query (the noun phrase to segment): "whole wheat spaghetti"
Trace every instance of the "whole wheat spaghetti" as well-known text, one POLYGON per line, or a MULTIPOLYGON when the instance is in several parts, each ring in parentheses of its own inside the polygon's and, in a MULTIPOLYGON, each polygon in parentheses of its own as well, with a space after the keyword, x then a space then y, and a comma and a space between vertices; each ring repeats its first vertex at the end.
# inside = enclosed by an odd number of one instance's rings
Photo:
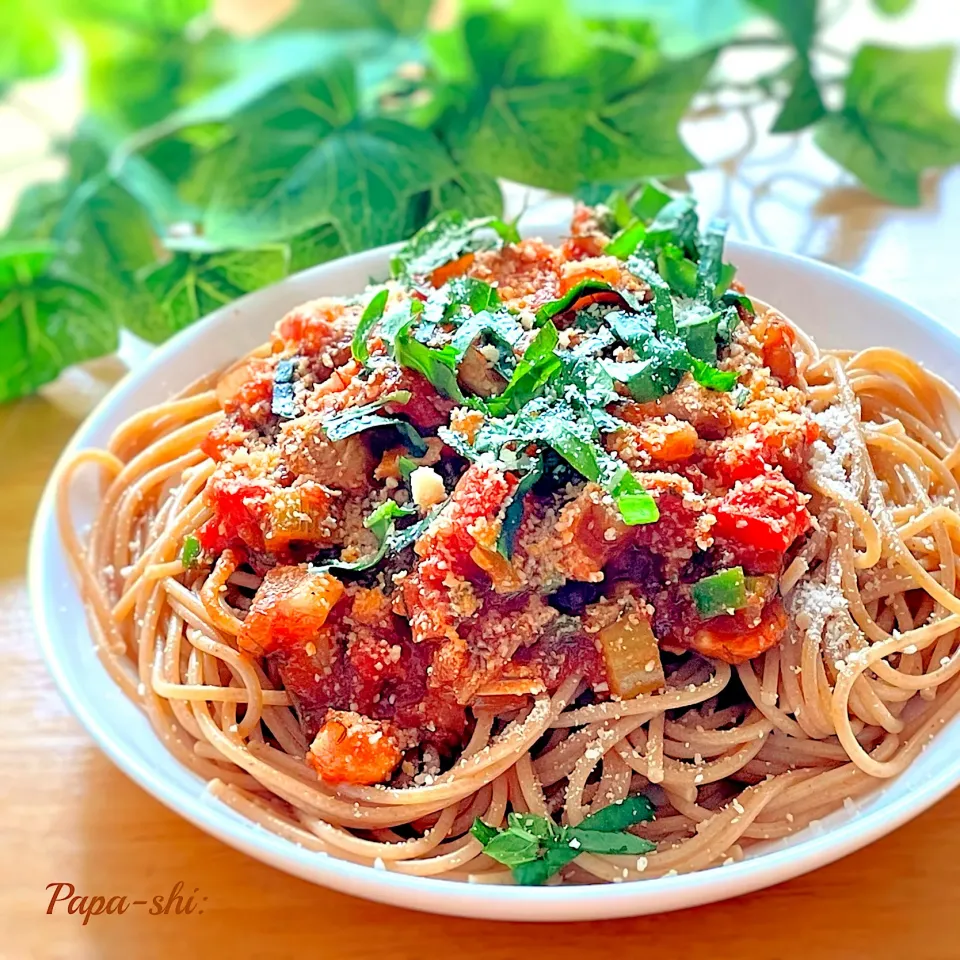
POLYGON ((505 827, 510 813, 535 815, 569 827, 628 797, 647 796, 657 816, 629 829, 656 845, 647 856, 579 852, 553 873, 567 883, 643 879, 710 867, 741 858, 754 844, 793 833, 906 768, 938 728, 960 710, 957 575, 960 395, 895 349, 825 352, 776 311, 713 279, 709 229, 685 251, 699 291, 687 297, 662 256, 612 257, 602 211, 579 210, 570 239, 559 249, 531 240, 504 245, 464 231, 459 249, 407 248, 398 280, 353 302, 315 301, 283 318, 269 344, 222 374, 130 419, 103 450, 83 451, 61 472, 58 507, 62 535, 80 583, 98 652, 113 679, 142 707, 165 745, 229 807, 307 849, 402 873, 495 883, 514 882, 511 867, 488 855, 471 826, 505 827), (99 516, 82 543, 71 522, 68 496, 76 473, 90 468, 103 478, 99 516))

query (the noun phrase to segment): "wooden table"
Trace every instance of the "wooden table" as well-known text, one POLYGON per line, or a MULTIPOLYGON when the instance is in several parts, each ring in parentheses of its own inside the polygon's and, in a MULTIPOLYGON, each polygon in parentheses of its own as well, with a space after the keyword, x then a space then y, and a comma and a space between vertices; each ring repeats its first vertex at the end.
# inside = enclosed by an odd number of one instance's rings
MULTIPOLYGON (((53 463, 90 401, 73 382, 47 396, 0 408, 0 631, 0 760, 0 958, 95 958, 311 956, 321 958, 517 958, 545 944, 552 959, 605 955, 786 960, 790 958, 955 958, 960 956, 960 920, 956 903, 960 882, 960 792, 873 846, 801 879, 734 901, 671 915, 549 928, 441 918, 368 903, 294 879, 235 852, 183 821, 136 787, 105 758, 67 711, 42 666, 32 635, 24 572, 31 516, 53 463), (70 882, 79 894, 141 898, 168 893, 179 881, 202 902, 192 916, 151 916, 142 911, 93 918, 86 927, 77 916, 45 914, 53 883, 70 882)), ((784 165, 738 170, 736 181, 716 172, 696 176, 693 183, 708 206, 717 207, 726 194, 740 232, 829 259, 953 322, 958 322, 956 249, 960 248, 960 170, 928 182, 922 210, 892 210, 853 188, 836 184, 835 172, 817 166, 802 143, 784 165), (787 172, 764 200, 769 175, 787 172)), ((93 369, 102 380, 114 379, 118 366, 108 362, 93 369)))

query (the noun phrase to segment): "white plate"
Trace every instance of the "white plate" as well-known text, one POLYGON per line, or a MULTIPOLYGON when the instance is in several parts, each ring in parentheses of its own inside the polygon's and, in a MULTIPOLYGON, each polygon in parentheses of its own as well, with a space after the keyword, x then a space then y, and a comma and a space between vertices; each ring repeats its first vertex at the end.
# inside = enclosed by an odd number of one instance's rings
MULTIPOLYGON (((355 895, 411 908, 464 916, 516 920, 584 920, 662 912, 731 897, 789 879, 841 857, 882 836, 927 808, 960 782, 960 721, 948 725, 904 774, 858 802, 791 837, 757 850, 743 862, 694 874, 616 885, 533 888, 474 885, 394 874, 312 853, 256 827, 206 795, 204 781, 178 764, 157 739, 143 714, 115 687, 97 659, 56 528, 53 489, 48 486, 36 517, 29 558, 31 602, 44 657, 66 701, 107 755, 137 783, 194 824, 256 858, 302 878, 355 895)), ((355 293, 387 271, 389 248, 381 248, 308 270, 229 305, 172 339, 117 386, 79 429, 64 455, 83 447, 104 444, 114 428, 135 411, 162 400, 200 376, 262 343, 283 312, 312 297, 355 293)), ((880 344, 902 348, 954 383, 960 379, 960 339, 943 324, 848 274, 811 260, 732 242, 727 251, 751 293, 778 306, 825 346, 860 348, 880 344)), ((569 210, 555 208, 523 231, 555 239, 562 233, 569 210)), ((74 518, 81 528, 92 520, 97 498, 92 481, 74 492, 74 518)))

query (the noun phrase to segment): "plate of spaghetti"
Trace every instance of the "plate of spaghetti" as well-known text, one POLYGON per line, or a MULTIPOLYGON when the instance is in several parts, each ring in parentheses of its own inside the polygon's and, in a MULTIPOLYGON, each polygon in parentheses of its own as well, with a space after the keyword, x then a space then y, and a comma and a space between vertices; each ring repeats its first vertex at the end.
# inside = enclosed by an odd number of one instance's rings
POLYGON ((937 322, 832 267, 725 240, 722 221, 700 222, 693 200, 648 185, 630 204, 570 210, 525 226, 444 213, 405 244, 326 264, 242 299, 174 338, 118 386, 79 430, 53 477, 38 514, 31 553, 31 591, 42 646, 53 675, 78 717, 121 768, 173 809, 234 846, 299 876, 358 895, 439 912, 508 919, 582 919, 663 911, 751 891, 829 862, 896 827, 960 782, 960 607, 957 558, 960 437, 960 340, 937 322))

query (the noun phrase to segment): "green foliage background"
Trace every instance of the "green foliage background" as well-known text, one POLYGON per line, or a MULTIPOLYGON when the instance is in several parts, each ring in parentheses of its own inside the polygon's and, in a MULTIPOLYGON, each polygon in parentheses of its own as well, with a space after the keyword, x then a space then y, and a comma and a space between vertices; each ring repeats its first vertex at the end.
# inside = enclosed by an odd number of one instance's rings
MULTIPOLYGON (((821 6, 812 0, 463 0, 455 24, 440 31, 427 27, 431 0, 308 0, 288 19, 255 39, 236 39, 214 25, 205 0, 6 0, 0 30, 0 97, 16 82, 55 70, 65 43, 79 41, 84 50, 87 114, 71 138, 56 145, 69 167, 61 182, 37 184, 24 193, 0 246, 0 401, 30 393, 73 363, 112 351, 123 326, 156 343, 226 302, 312 264, 408 236, 442 209, 460 209, 471 217, 501 213, 500 177, 595 199, 640 178, 678 176, 699 166, 676 132, 694 97, 707 83, 719 51, 757 41, 742 37, 743 27, 762 18, 768 27, 763 43, 787 51, 787 66, 755 81, 780 102, 774 133, 814 127, 817 144, 876 194, 895 203, 917 204, 922 171, 960 162, 960 124, 945 104, 952 49, 904 50, 865 45, 847 66, 841 105, 828 110, 814 63, 821 6)), ((898 15, 910 0, 874 0, 882 14, 898 15)))

